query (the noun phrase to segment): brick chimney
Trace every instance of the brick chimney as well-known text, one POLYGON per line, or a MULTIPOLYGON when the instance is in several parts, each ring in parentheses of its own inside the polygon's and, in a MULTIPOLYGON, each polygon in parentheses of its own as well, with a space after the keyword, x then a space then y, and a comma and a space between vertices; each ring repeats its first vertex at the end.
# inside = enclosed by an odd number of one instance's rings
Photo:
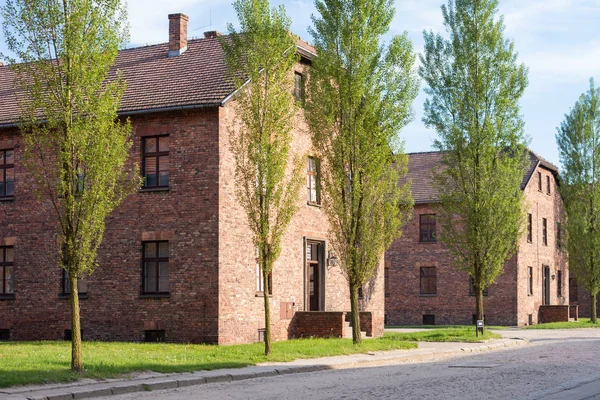
POLYGON ((222 35, 221 34, 221 33, 217 31, 207 31, 205 32, 204 33, 204 37, 207 38, 216 38, 222 35))
POLYGON ((179 13, 177 14, 169 14, 169 46, 168 57, 175 57, 180 55, 187 50, 187 29, 189 18, 187 15, 179 13))

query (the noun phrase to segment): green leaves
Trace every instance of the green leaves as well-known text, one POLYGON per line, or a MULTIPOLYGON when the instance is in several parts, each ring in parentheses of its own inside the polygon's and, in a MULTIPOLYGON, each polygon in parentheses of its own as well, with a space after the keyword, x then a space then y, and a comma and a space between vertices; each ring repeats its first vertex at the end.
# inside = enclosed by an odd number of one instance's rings
POLYGON ((560 192, 564 200, 566 215, 567 247, 569 255, 569 268, 577 279, 578 284, 582 285, 592 294, 596 294, 600 289, 600 265, 597 260, 600 256, 600 188, 598 180, 600 176, 600 89, 595 88, 594 80, 590 78, 590 88, 587 93, 582 94, 559 127, 556 136, 562 168, 560 192))
POLYGON ((424 31, 425 53, 420 56, 421 62, 419 73, 427 84, 424 123, 439 133, 434 146, 445 153, 443 165, 435 174, 435 181, 440 193, 440 204, 438 218, 441 228, 440 240, 450 249, 455 266, 468 272, 474 279, 479 291, 489 286, 503 270, 504 263, 516 250, 524 215, 520 185, 527 165, 523 127, 518 103, 527 85, 527 67, 518 64, 513 43, 503 38, 504 25, 502 17, 496 17, 498 0, 451 0, 442 9, 447 36, 424 31))
POLYGON ((409 185, 398 186, 399 179, 406 173, 407 158, 403 156, 399 132, 412 118, 411 105, 418 91, 418 79, 413 69, 415 58, 411 43, 405 34, 393 37, 389 45, 381 44, 381 35, 387 32, 394 13, 393 0, 317 0, 315 4, 319 15, 313 17, 314 29, 310 29, 318 55, 313 61, 309 79, 309 93, 305 108, 315 150, 323 161, 323 205, 331 225, 330 238, 332 246, 340 258, 342 270, 352 288, 359 288, 371 279, 385 251, 401 233, 400 228, 412 213, 412 202, 409 185))

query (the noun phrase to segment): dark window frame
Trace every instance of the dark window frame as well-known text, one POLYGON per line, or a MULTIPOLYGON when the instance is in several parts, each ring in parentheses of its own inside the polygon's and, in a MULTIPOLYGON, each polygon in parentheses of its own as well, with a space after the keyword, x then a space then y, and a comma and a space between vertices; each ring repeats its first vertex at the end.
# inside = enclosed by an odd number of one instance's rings
MULTIPOLYGON (((61 297, 70 297, 70 286, 68 274, 66 270, 61 268, 62 272, 62 276, 61 281, 62 279, 61 290, 61 297)), ((77 283, 78 289, 78 297, 84 299, 88 297, 88 284, 86 279, 80 276, 77 283)))
POLYGON ((534 280, 533 275, 533 267, 529 266, 528 269, 528 277, 527 292, 528 296, 532 296, 533 294, 533 284, 534 280))
POLYGON ((533 237, 532 218, 532 214, 530 213, 528 213, 527 230, 527 239, 528 243, 532 243, 533 241, 533 237))
POLYGON ((307 159, 307 203, 310 205, 321 205, 321 187, 320 161, 317 157, 309 156, 307 159), (313 199, 313 189, 315 194, 316 199, 313 199), (314 177, 314 189, 312 186, 313 181, 312 177, 314 177), (315 169, 312 169, 312 164, 313 160, 315 169))
POLYGON ((437 233, 436 218, 436 214, 419 214, 419 243, 433 243, 437 242, 437 233))
POLYGON ((563 281, 562 270, 557 270, 556 274, 557 282, 557 297, 562 297, 564 296, 563 289, 563 281))
POLYGON ((547 220, 546 218, 542 218, 542 241, 543 245, 547 246, 548 244, 548 225, 547 220))
POLYGON ((305 79, 304 74, 300 73, 302 72, 295 71, 294 78, 294 93, 293 91, 294 96, 297 101, 302 102, 305 100, 305 79))
MULTIPOLYGON (((475 282, 473 277, 469 275, 469 294, 470 296, 474 296, 476 295, 475 286, 475 282)), ((485 288, 483 291, 483 295, 486 296, 490 295, 489 294, 489 288, 485 288)))
MULTIPOLYGON (((256 297, 264 296, 264 281, 261 267, 259 263, 258 256, 256 259, 256 297)), ((269 293, 268 291, 269 296, 273 296, 273 283, 272 272, 271 270, 267 276, 269 288, 269 293)))
MULTIPOLYGON (((169 246, 169 241, 163 240, 157 241, 144 241, 142 247, 142 295, 166 295, 170 294, 169 270, 170 258, 170 254, 166 257, 160 257, 160 244, 165 243, 169 246), (147 282, 146 263, 151 262, 155 263, 155 288, 147 288, 147 282), (160 279, 160 263, 164 263, 167 262, 167 283, 169 287, 168 290, 161 290, 160 279), (146 246, 150 244, 155 244, 155 257, 146 257, 146 246), (157 289, 155 290, 149 290, 151 289, 157 289)), ((167 247, 167 251, 170 252, 169 247, 167 247)))
POLYGON ((551 180, 549 175, 546 175, 546 179, 547 187, 546 193, 547 195, 551 195, 551 180))
POLYGON ((542 192, 542 187, 543 185, 542 180, 542 176, 541 172, 538 171, 537 173, 538 177, 538 191, 542 192))
POLYGON ((153 136, 146 136, 142 137, 142 163, 143 189, 168 189, 170 186, 170 169, 167 170, 167 177, 168 183, 165 185, 160 185, 160 158, 166 158, 170 168, 170 141, 169 139, 168 150, 164 151, 160 151, 160 138, 170 138, 170 135, 155 135, 153 136), (147 158, 155 158, 156 162, 156 167, 155 171, 156 177, 156 185, 148 185, 147 180, 146 162, 147 158), (156 140, 156 151, 152 152, 146 152, 147 140, 154 139, 156 140))
POLYGON ((425 267, 419 267, 420 289, 419 294, 422 296, 434 296, 438 294, 437 287, 437 267, 433 266, 429 266, 425 267), (433 273, 431 274, 431 270, 433 273))
POLYGON ((14 246, 0 246, 0 296, 10 298, 14 297, 14 274, 15 270, 14 261, 14 246), (7 272, 6 272, 9 267, 11 270, 11 279, 10 277, 11 287, 9 292, 8 287, 9 289, 8 283, 7 272), (7 260, 7 253, 8 249, 12 249, 12 260, 10 261, 7 260))
POLYGON ((12 149, 0 149, 0 180, 3 184, 2 187, 2 191, 0 191, 0 199, 10 199, 14 198, 15 176, 14 152, 14 148, 12 149), (7 170, 12 170, 13 177, 12 184, 12 193, 7 194, 7 170), (9 164, 6 157, 8 152, 12 152, 12 158, 13 162, 9 164))

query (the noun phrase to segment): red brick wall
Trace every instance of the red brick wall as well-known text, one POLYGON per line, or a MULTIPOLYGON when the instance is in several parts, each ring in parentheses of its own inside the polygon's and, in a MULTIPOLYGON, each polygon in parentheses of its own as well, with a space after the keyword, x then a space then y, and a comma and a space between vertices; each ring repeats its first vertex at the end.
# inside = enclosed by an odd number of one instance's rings
MULTIPOLYGON (((220 156, 219 227, 219 343, 227 344, 254 341, 258 338, 258 330, 264 328, 264 298, 256 293, 255 252, 245 214, 238 203, 235 193, 233 156, 229 149, 229 139, 235 118, 235 102, 231 102, 219 110, 221 118, 219 152, 220 156)), ((270 300, 273 340, 286 340, 294 330, 293 319, 281 318, 281 304, 292 303, 295 311, 306 311, 305 293, 304 239, 311 239, 325 242, 325 256, 330 250, 328 236, 329 224, 321 207, 307 204, 305 185, 298 195, 299 210, 282 239, 282 252, 273 269, 273 293, 270 300)), ((324 288, 323 311, 350 311, 348 286, 339 267, 326 267, 323 272, 324 288)), ((361 309, 373 312, 376 330, 383 331, 384 300, 383 293, 383 261, 380 270, 365 290, 366 296, 361 302, 361 309)), ((299 110, 295 121, 291 156, 307 157, 314 154, 307 125, 304 120, 303 110, 299 110)), ((302 71, 305 67, 299 64, 297 68, 302 71)))
POLYGON ((301 338, 315 337, 324 338, 340 338, 345 336, 345 319, 346 313, 342 312, 295 312, 295 326, 294 337, 301 338))
POLYGON ((569 305, 541 305, 539 308, 539 323, 564 322, 569 322, 569 305))
MULTIPOLYGON (((197 110, 132 117, 134 141, 131 161, 141 163, 141 135, 170 133, 170 187, 168 191, 134 193, 109 218, 104 240, 99 252, 99 268, 88 279, 88 298, 81 300, 82 329, 87 339, 141 340, 146 326, 164 326, 167 340, 198 342, 217 340, 218 284, 218 214, 218 109, 197 110), (170 237, 170 261, 169 266, 170 298, 141 298, 141 251, 143 239, 170 237)), ((17 340, 32 339, 60 339, 71 324, 68 299, 60 299, 62 271, 56 265, 56 224, 49 204, 37 202, 33 196, 31 178, 21 163, 22 147, 15 150, 16 178, 15 201, 0 203, 0 237, 15 237, 15 300, 0 300, 0 320, 11 327, 11 337, 17 340)), ((0 137, 18 139, 15 130, 0 131, 0 137)))
MULTIPOLYGON (((412 220, 403 228, 403 236, 395 242, 386 253, 386 264, 389 268, 389 295, 386 300, 387 323, 391 325, 420 325, 424 314, 434 314, 436 324, 471 324, 475 308, 475 297, 470 295, 468 274, 460 271, 451 265, 448 252, 442 243, 419 243, 419 215, 435 213, 435 206, 427 204, 416 204, 412 220), (435 266, 437 274, 437 295, 420 295, 419 267, 435 266)), ((557 277, 557 271, 562 269, 563 295, 557 297, 557 280, 551 280, 550 293, 551 304, 568 304, 568 267, 564 253, 556 248, 556 221, 561 221, 562 201, 557 191, 554 178, 552 178, 551 195, 546 194, 546 175, 551 174, 548 170, 537 168, 542 172, 543 192, 537 192, 537 173, 525 189, 526 209, 533 213, 533 239, 531 244, 527 242, 526 231, 520 242, 518 253, 505 264, 504 272, 489 289, 489 295, 484 297, 484 309, 486 324, 521 325, 528 323, 529 314, 533 315, 533 322, 537 323, 537 311, 541 303, 541 277, 542 265, 549 265, 551 274, 557 277), (532 296, 527 296, 528 266, 534 267, 534 290, 532 296), (541 218, 548 218, 548 246, 542 245, 541 230, 541 218)))
MULTIPOLYGON (((555 277, 550 282, 550 305, 563 305, 568 304, 569 294, 569 280, 568 265, 565 253, 556 247, 556 222, 563 221, 563 203, 556 186, 556 182, 551 172, 538 166, 524 192, 526 201, 525 205, 526 213, 532 213, 532 242, 528 243, 526 231, 527 225, 524 226, 525 234, 520 240, 518 255, 519 264, 518 293, 518 325, 527 325, 531 313, 534 324, 538 323, 538 309, 542 304, 543 268, 544 264, 550 267, 550 275, 555 277), (548 244, 544 246, 542 238, 542 218, 547 218, 548 236, 548 244), (528 267, 533 267, 533 295, 528 295, 528 267), (558 270, 562 270, 562 296, 557 296, 558 270), (542 174, 542 191, 538 191, 538 182, 537 171, 542 174), (550 195, 547 194, 547 176, 551 177, 550 195)), ((565 237, 564 226, 561 237, 565 237)))
MULTIPOLYGON (((389 268, 389 281, 388 286, 390 294, 386 299, 387 324, 392 325, 418 325, 422 324, 424 314, 434 314, 436 324, 472 324, 472 316, 475 312, 475 296, 470 295, 468 274, 457 269, 451 265, 448 251, 441 242, 431 243, 419 243, 419 215, 435 213, 435 206, 417 204, 414 209, 413 217, 404 228, 402 237, 394 242, 386 254, 386 264, 389 268), (437 283, 437 295, 420 295, 420 267, 432 267, 436 267, 437 283)), ((506 264, 504 272, 489 289, 489 295, 484 297, 484 310, 486 317, 486 324, 515 324, 516 291, 514 285, 516 269, 514 259, 506 264)))

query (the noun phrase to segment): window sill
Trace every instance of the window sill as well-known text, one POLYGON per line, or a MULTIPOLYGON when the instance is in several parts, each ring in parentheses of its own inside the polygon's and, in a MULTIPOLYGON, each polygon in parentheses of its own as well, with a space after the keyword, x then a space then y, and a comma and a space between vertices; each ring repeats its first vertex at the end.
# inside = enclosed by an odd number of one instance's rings
POLYGON ((171 297, 170 293, 144 293, 139 295, 139 298, 142 299, 163 298, 169 298, 171 297))
POLYGON ((13 293, 11 294, 0 294, 0 301, 5 300, 15 300, 15 294, 13 293))
POLYGON ((419 294, 419 297, 436 297, 438 296, 437 292, 436 294, 419 294))
MULTIPOLYGON (((264 297, 264 292, 260 291, 258 291, 255 293, 255 297, 264 297)), ((270 298, 272 298, 272 293, 271 293, 267 296, 270 298)))
MULTIPOLYGON (((474 297, 477 295, 474 293, 469 293, 469 296, 474 297)), ((488 297, 489 295, 490 294, 486 294, 484 293, 483 295, 484 297, 488 297)))
MULTIPOLYGON (((81 300, 84 299, 82 300, 88 299, 88 294, 86 293, 80 293, 82 294, 78 294, 78 298, 81 300)), ((70 299, 70 294, 59 294, 58 298, 61 299, 70 299)))
POLYGON ((9 196, 11 197, 0 197, 0 202, 11 202, 15 201, 15 197, 13 196, 9 196))
POLYGON ((323 207, 322 206, 322 204, 316 202, 312 202, 309 201, 308 200, 307 205, 319 208, 323 207))
POLYGON ((142 188, 138 190, 139 193, 150 192, 168 192, 170 191, 170 187, 150 187, 146 188, 142 188))
POLYGON ((421 241, 420 239, 419 243, 422 244, 433 244, 437 243, 437 240, 421 241))

